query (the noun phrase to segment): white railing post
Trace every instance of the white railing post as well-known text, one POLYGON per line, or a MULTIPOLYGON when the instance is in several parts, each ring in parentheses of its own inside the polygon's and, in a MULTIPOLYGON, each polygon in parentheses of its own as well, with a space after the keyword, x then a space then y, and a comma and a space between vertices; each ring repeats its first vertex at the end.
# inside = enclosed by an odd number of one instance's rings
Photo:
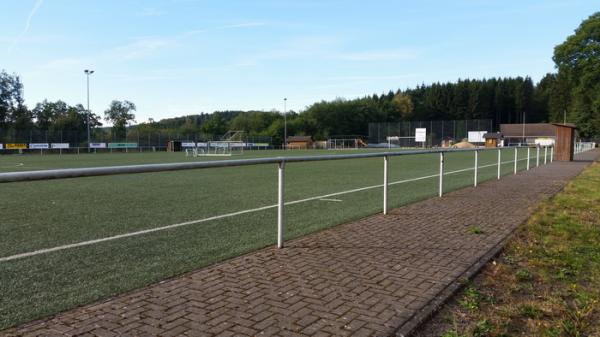
POLYGON ((498 161, 497 170, 497 179, 500 180, 501 174, 501 149, 498 149, 498 158, 497 163, 498 161))
POLYGON ((530 168, 530 147, 527 147, 527 170, 531 169, 530 168))
POLYGON ((553 162, 554 150, 553 151, 554 147, 553 145, 550 150, 551 150, 550 156, 550 160, 551 164, 553 162))
POLYGON ((285 161, 280 161, 278 165, 278 212, 277 216, 278 222, 278 229, 277 244, 278 248, 283 248, 284 244, 284 235, 285 215, 284 211, 285 203, 284 205, 285 176, 284 178, 285 170, 285 161))
POLYGON ((536 147, 536 167, 539 167, 540 157, 540 147, 538 144, 536 147))
POLYGON ((517 174, 517 170, 518 156, 518 147, 515 147, 514 165, 514 174, 517 174))
POLYGON ((474 187, 477 187, 478 179, 478 150, 475 150, 474 153, 475 153, 474 164, 474 187))
POLYGON ((544 165, 548 164, 547 163, 547 151, 548 147, 546 145, 544 148, 544 165))
POLYGON ((389 158, 388 156, 384 156, 384 163, 383 184, 383 214, 386 215, 388 210, 388 170, 389 158))
POLYGON ((439 197, 442 197, 443 193, 443 185, 444 165, 444 153, 442 152, 440 152, 440 157, 439 176, 439 197))

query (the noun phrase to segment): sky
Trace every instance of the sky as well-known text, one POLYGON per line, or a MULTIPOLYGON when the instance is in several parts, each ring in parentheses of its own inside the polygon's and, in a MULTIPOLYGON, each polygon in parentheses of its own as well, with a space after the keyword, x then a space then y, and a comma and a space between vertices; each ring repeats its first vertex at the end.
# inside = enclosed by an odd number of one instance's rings
POLYGON ((529 76, 536 82, 547 73, 555 71, 552 59, 553 47, 565 40, 584 19, 600 9, 598 1, 558 0, 457 0, 453 1, 275 0, 85 0, 0 0, 0 68, 19 75, 23 83, 26 104, 31 108, 44 99, 86 104, 86 77, 83 69, 94 69, 90 79, 90 109, 101 115, 112 100, 128 100, 136 103, 136 122, 224 110, 283 110, 286 97, 288 109, 302 111, 314 102, 339 98, 352 98, 425 84, 469 78, 529 76))

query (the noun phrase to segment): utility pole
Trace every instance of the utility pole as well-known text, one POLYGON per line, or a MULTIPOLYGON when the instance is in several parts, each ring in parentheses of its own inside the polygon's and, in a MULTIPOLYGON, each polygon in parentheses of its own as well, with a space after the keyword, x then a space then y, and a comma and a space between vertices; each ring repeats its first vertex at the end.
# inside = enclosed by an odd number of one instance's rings
POLYGON ((86 74, 87 82, 87 136, 88 140, 87 141, 88 152, 89 154, 91 150, 90 147, 91 142, 90 125, 90 117, 91 113, 90 109, 89 92, 89 79, 90 75, 94 73, 94 70, 91 70, 85 69, 84 72, 86 74))

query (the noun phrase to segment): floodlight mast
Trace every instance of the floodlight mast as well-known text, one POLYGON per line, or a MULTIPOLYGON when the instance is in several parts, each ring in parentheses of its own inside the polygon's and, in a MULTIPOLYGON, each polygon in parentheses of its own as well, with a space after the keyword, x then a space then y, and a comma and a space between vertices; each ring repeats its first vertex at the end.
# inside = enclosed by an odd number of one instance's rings
POLYGON ((89 90, 89 76, 94 73, 94 70, 91 70, 85 69, 84 72, 86 74, 87 82, 87 136, 88 140, 87 144, 88 148, 88 152, 89 154, 91 150, 90 146, 91 142, 90 125, 90 116, 91 112, 90 111, 89 90))

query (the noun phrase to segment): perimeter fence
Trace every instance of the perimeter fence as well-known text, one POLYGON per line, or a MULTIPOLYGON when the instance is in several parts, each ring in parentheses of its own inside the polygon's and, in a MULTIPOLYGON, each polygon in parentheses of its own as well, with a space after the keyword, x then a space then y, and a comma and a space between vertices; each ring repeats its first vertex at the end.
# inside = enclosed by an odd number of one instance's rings
POLYGON ((442 120, 420 121, 408 121, 393 123, 369 123, 369 144, 387 144, 389 137, 394 137, 397 146, 410 148, 417 147, 435 147, 442 146, 442 142, 447 141, 459 142, 464 139, 468 138, 468 131, 479 131, 494 132, 493 120, 489 119, 474 119, 472 120, 442 120), (425 142, 415 142, 416 129, 426 129, 425 142))

